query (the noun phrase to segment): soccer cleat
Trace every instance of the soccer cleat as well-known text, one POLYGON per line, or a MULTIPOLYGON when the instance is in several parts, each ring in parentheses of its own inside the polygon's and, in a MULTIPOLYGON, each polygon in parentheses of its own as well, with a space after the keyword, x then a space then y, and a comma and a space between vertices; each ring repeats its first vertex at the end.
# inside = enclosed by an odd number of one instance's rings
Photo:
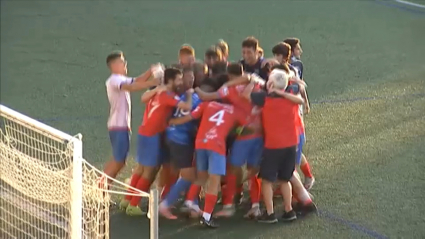
POLYGON ((258 217, 257 221, 261 223, 265 223, 270 224, 279 222, 278 221, 278 220, 275 215, 275 213, 269 214, 266 213, 268 212, 264 212, 260 217, 258 217))
POLYGON ((231 217, 235 214, 235 210, 236 211, 234 206, 232 205, 227 205, 223 206, 222 210, 218 212, 213 216, 217 218, 222 217, 227 217, 225 218, 231 217))
POLYGON ((261 211, 259 207, 259 206, 257 207, 252 207, 244 216, 244 218, 253 219, 257 218, 261 216, 261 211))
POLYGON ((286 222, 290 222, 296 220, 297 218, 296 214, 294 210, 292 210, 288 212, 284 212, 282 216, 282 220, 286 222))
POLYGON ((158 211, 160 215, 170 220, 176 220, 177 218, 177 216, 173 215, 169 209, 169 208, 160 204, 158 211))
POLYGON ((128 205, 126 209, 126 214, 130 216, 141 216, 146 215, 146 211, 145 213, 139 206, 136 206, 128 205))
POLYGON ((311 177, 306 177, 304 181, 304 188, 305 186, 306 190, 310 190, 313 186, 315 182, 315 178, 313 177, 309 178, 311 177))
POLYGON ((211 219, 207 221, 204 217, 201 217, 200 224, 204 226, 209 228, 214 229, 218 228, 219 226, 211 217, 211 219))
POLYGON ((129 205, 130 202, 128 200, 124 199, 122 199, 119 204, 119 209, 122 210, 126 210, 126 209, 129 205))

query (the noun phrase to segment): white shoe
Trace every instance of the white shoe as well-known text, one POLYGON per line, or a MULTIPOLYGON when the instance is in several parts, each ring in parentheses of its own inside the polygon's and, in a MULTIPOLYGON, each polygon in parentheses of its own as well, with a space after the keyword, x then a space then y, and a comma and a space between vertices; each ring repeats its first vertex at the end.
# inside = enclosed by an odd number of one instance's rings
POLYGON ((256 207, 252 207, 244 216, 244 218, 254 219, 260 216, 261 216, 261 211, 259 207, 257 205, 256 207))
POLYGON ((234 205, 227 205, 223 206, 222 210, 218 212, 215 215, 214 213, 214 217, 218 218, 219 217, 227 217, 225 218, 232 217, 234 215, 236 210, 235 209, 234 205))

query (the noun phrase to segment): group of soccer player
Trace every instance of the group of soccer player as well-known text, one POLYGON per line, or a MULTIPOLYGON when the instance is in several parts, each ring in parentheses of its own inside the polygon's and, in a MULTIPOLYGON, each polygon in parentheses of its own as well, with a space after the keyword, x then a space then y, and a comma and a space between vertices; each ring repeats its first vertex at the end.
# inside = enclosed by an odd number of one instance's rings
MULTIPOLYGON (((213 228, 219 227, 213 218, 234 216, 236 206, 242 199, 244 182, 248 182, 251 208, 244 216, 265 223, 274 223, 278 221, 274 211, 273 198, 279 195, 283 197, 283 210, 282 221, 291 221, 317 210, 308 191, 315 182, 308 162, 302 152, 305 141, 303 115, 310 110, 303 73, 304 68, 300 58, 302 51, 299 39, 295 38, 286 39, 272 48, 273 58, 266 59, 257 39, 249 36, 242 43, 242 61, 228 62, 229 48, 223 39, 206 50, 203 62, 195 59, 195 50, 189 45, 183 45, 179 51, 179 62, 163 68, 158 63, 137 78, 127 77, 127 63, 122 52, 111 53, 106 60, 111 73, 106 83, 110 109, 108 127, 114 158, 105 165, 104 172, 114 179, 124 166, 129 151, 131 126, 131 105, 130 92, 148 89, 140 98, 145 107, 143 120, 138 130, 136 159, 138 167, 134 168, 129 186, 147 192, 158 177, 157 187, 162 191, 159 214, 169 219, 178 219, 171 211, 179 198, 184 197, 185 201, 181 209, 192 217, 200 218, 201 224, 213 228), (219 199, 223 207, 220 211, 212 213, 219 199), (304 184, 296 169, 297 164, 304 176, 304 184), (203 208, 199 205, 201 188, 203 197, 203 208), (265 210, 260 210, 260 200, 264 205, 265 210)), ((129 194, 122 199, 119 205, 129 215, 136 216, 145 214, 139 206, 140 198, 129 188, 129 194)))

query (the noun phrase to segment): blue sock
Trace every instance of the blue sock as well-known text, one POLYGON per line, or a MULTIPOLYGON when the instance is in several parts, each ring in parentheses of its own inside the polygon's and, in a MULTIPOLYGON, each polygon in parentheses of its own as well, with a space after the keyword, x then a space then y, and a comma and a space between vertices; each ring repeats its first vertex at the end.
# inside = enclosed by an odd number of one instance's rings
POLYGON ((171 206, 172 205, 177 201, 181 194, 181 192, 185 192, 188 191, 189 187, 191 186, 191 182, 184 179, 180 177, 177 181, 171 188, 169 192, 164 201, 166 202, 167 206, 171 206))

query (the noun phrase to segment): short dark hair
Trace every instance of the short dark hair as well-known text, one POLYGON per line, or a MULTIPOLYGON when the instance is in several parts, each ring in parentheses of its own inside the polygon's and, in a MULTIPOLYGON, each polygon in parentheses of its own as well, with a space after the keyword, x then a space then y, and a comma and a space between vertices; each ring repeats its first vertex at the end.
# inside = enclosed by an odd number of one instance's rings
POLYGON ((233 75, 237 76, 241 76, 243 73, 243 68, 242 64, 241 64, 237 62, 238 63, 230 63, 227 67, 227 73, 233 75))
POLYGON ((195 56, 195 51, 193 47, 187 44, 185 44, 180 48, 179 53, 179 55, 188 55, 195 56))
POLYGON ((275 66, 271 67, 271 70, 277 69, 282 70, 289 74, 290 70, 289 66, 286 64, 279 64, 277 65, 273 65, 275 66))
POLYGON ((212 75, 216 75, 223 74, 227 72, 227 62, 219 62, 215 63, 211 68, 211 71, 212 75))
POLYGON ((167 83, 171 80, 174 80, 177 76, 178 75, 182 75, 182 73, 180 69, 174 68, 168 68, 164 70, 164 84, 169 84, 167 83))
POLYGON ((252 48, 256 51, 258 49, 259 45, 259 41, 255 37, 251 36, 249 37, 247 37, 244 41, 243 39, 242 46, 244 48, 252 48))
POLYGON ((123 52, 121 51, 115 51, 111 53, 107 56, 106 60, 107 66, 109 66, 111 62, 115 60, 124 56, 123 52))
POLYGON ((224 55, 228 55, 229 53, 229 48, 227 42, 226 42, 222 39, 220 39, 216 45, 220 48, 223 54, 224 55))
POLYGON ((292 51, 295 50, 296 47, 299 43, 300 45, 300 40, 297 38, 288 38, 286 39, 282 42, 289 44, 291 47, 292 51))
POLYGON ((206 58, 214 58, 220 60, 224 59, 223 58, 223 54, 221 50, 218 46, 212 46, 206 50, 205 55, 206 58))
POLYGON ((284 42, 280 42, 272 48, 272 53, 275 55, 282 55, 285 60, 288 61, 289 61, 291 54, 291 46, 288 44, 284 42))

